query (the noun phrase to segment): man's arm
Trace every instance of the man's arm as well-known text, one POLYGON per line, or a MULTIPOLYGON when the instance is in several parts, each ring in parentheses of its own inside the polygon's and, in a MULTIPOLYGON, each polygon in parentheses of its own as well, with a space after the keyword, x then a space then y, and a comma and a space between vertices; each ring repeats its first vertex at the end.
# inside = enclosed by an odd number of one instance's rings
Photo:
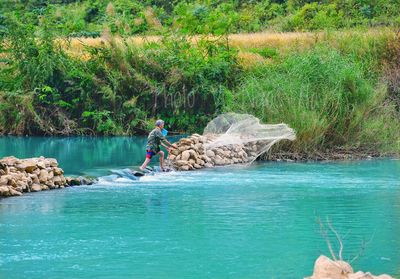
POLYGON ((168 150, 169 148, 170 147, 166 145, 162 142, 161 141, 161 145, 168 150))
POLYGON ((161 145, 165 147, 167 149, 169 149, 171 147, 175 149, 177 148, 175 144, 171 144, 168 140, 164 138, 162 142, 161 141, 161 145))

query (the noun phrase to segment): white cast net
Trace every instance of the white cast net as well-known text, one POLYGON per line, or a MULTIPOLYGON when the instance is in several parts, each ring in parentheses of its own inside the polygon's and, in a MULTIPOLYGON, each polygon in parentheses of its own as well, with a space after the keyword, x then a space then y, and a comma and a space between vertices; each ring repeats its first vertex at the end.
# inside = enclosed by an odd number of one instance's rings
POLYGON ((202 135, 208 139, 204 144, 204 148, 212 150, 229 146, 235 146, 239 147, 245 151, 247 155, 247 162, 250 163, 262 154, 266 152, 276 143, 282 140, 288 140, 292 141, 296 139, 295 131, 286 124, 261 124, 259 119, 249 114, 227 113, 217 117, 207 124, 202 135))

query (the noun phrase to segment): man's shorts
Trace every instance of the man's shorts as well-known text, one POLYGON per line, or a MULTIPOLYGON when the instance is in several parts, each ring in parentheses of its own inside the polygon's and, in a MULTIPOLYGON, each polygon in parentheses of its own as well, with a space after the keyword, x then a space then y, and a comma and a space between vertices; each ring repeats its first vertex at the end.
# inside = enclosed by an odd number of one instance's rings
POLYGON ((155 155, 157 154, 155 153, 151 150, 147 150, 146 153, 146 158, 150 159, 155 155))

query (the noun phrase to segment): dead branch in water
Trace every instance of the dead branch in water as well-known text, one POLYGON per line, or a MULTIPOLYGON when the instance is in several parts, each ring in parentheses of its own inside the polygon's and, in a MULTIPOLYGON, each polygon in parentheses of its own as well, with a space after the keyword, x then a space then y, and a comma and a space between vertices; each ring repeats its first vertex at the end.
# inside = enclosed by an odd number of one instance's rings
MULTIPOLYGON (((323 237, 324 238, 326 242, 331 255, 334 261, 337 261, 337 258, 335 253, 333 250, 332 244, 331 244, 327 230, 324 227, 324 225, 320 218, 318 216, 317 221, 318 225, 319 223, 320 228, 320 232, 323 237)), ((343 245, 340 239, 340 237, 338 240, 342 249, 343 245)), ((328 224, 330 224, 329 221, 328 224)), ((341 255, 341 254, 342 253, 338 254, 341 255)), ((340 258, 339 258, 340 260, 342 259, 340 258)))
MULTIPOLYGON (((319 224, 320 228, 320 232, 327 244, 330 253, 334 261, 339 261, 337 260, 343 261, 343 251, 344 249, 343 240, 348 234, 348 233, 343 237, 340 236, 340 235, 333 226, 328 217, 326 218, 326 222, 330 231, 334 234, 339 245, 339 250, 337 256, 333 249, 332 243, 331 242, 329 238, 329 234, 328 230, 326 230, 323 223, 320 218, 321 217, 317 217, 317 223, 319 224)), ((350 260, 346 261, 351 264, 361 256, 364 252, 366 248, 371 242, 374 237, 375 233, 375 230, 373 234, 371 237, 368 241, 363 240, 361 244, 359 252, 350 260)))
POLYGON ((356 260, 362 255, 363 255, 364 252, 366 248, 371 242, 374 237, 375 233, 375 230, 373 234, 371 237, 368 241, 365 241, 365 239, 362 240, 360 249, 358 253, 350 260, 350 264, 354 262, 356 260))

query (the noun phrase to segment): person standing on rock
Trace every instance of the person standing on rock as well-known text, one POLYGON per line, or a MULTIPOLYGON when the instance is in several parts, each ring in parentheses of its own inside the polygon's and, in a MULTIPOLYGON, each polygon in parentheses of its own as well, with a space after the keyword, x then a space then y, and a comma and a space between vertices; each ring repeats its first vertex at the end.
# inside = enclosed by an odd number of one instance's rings
POLYGON ((155 124, 156 127, 149 133, 146 149, 146 158, 144 162, 140 168, 140 170, 144 171, 151 159, 155 155, 159 155, 160 165, 161 170, 163 171, 165 170, 164 165, 164 152, 160 150, 160 145, 164 146, 170 153, 170 149, 176 149, 176 146, 172 144, 167 140, 163 134, 164 128, 164 120, 157 120, 155 124))

